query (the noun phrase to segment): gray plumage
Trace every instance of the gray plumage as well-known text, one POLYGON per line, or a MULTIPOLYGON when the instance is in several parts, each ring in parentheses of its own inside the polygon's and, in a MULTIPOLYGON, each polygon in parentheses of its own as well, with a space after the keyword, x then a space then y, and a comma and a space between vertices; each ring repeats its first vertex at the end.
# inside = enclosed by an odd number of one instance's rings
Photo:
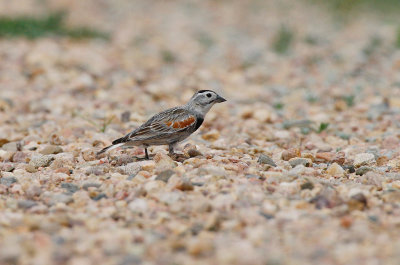
POLYGON ((114 140, 111 145, 101 150, 97 155, 121 146, 143 146, 145 150, 146 159, 148 159, 147 147, 151 145, 168 145, 170 154, 174 154, 174 146, 179 142, 185 139, 198 129, 202 125, 205 116, 214 104, 226 101, 226 100, 211 90, 201 90, 196 92, 187 104, 166 110, 157 114, 152 117, 138 128, 121 138, 114 140))

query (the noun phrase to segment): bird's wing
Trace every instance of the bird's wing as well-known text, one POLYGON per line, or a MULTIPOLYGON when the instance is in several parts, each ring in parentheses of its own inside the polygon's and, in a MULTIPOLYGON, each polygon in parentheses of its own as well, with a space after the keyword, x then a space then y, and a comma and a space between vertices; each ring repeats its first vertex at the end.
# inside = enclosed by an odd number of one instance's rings
POLYGON ((192 113, 184 109, 180 108, 173 108, 160 113, 154 116, 145 123, 140 127, 126 136, 126 141, 144 140, 147 139, 160 137, 164 136, 168 134, 179 132, 188 129, 192 126, 194 127, 197 121, 196 116, 192 113))

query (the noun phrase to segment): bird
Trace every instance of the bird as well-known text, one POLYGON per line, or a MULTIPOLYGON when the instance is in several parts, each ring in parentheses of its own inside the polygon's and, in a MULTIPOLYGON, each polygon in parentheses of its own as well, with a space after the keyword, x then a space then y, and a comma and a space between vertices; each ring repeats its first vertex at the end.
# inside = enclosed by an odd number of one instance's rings
POLYGON ((111 145, 104 148, 96 154, 99 155, 107 151, 123 146, 131 147, 132 146, 142 146, 145 150, 145 159, 149 160, 148 147, 152 145, 168 145, 169 149, 169 153, 171 156, 175 155, 174 150, 177 143, 182 141, 195 132, 202 124, 206 115, 214 104, 224 102, 227 100, 211 90, 198 90, 186 104, 163 111, 153 116, 139 127, 126 135, 113 141, 111 145))

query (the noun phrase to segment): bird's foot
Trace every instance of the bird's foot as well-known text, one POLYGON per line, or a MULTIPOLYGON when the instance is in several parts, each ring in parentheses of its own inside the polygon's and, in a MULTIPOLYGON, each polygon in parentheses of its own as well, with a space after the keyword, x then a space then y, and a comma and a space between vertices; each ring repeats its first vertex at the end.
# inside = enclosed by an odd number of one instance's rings
POLYGON ((169 156, 174 160, 180 162, 182 162, 187 159, 190 158, 190 157, 182 153, 169 153, 169 156))

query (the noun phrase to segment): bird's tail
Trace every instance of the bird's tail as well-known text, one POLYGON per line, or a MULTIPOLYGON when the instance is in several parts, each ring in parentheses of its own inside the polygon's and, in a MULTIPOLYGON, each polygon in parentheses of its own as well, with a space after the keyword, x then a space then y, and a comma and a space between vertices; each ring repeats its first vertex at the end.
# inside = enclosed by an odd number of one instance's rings
POLYGON ((97 157, 98 156, 107 151, 110 150, 117 148, 125 144, 123 143, 117 143, 119 144, 114 144, 106 147, 102 149, 102 150, 97 153, 97 157))

